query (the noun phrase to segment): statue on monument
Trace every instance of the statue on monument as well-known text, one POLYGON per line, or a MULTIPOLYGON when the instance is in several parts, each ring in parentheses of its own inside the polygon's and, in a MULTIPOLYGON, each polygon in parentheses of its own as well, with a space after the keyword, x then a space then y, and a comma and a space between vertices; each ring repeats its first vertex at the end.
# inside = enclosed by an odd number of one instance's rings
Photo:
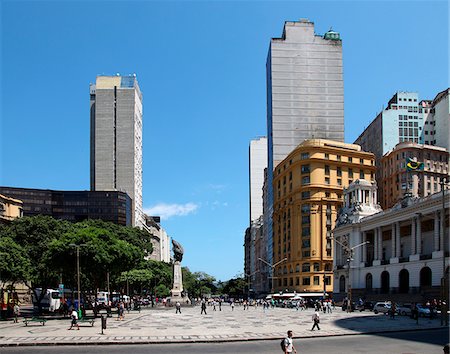
POLYGON ((174 256, 173 256, 175 261, 181 262, 183 257, 184 252, 183 248, 180 243, 179 243, 173 239, 172 240, 173 250, 174 256))

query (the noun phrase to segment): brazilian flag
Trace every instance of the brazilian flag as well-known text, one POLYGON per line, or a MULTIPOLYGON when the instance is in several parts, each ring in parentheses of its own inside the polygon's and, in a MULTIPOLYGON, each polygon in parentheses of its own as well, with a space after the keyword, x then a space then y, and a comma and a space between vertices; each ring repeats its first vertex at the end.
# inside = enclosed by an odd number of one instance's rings
POLYGON ((416 161, 416 159, 408 158, 407 159, 407 163, 406 165, 407 171, 411 171, 424 170, 424 164, 425 163, 416 161))

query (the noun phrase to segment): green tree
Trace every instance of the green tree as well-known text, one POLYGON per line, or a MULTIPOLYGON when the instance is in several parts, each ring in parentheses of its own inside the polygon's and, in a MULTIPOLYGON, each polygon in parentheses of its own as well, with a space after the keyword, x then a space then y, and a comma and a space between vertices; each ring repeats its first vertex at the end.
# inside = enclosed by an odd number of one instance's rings
POLYGON ((11 237, 6 235, 6 231, 4 228, 4 231, 0 230, 0 282, 0 288, 3 288, 6 282, 10 282, 12 287, 14 283, 20 281, 24 282, 29 278, 30 260, 26 257, 24 249, 14 241, 11 237))
POLYGON ((170 295, 170 291, 168 287, 167 286, 163 284, 160 284, 156 286, 154 291, 155 295, 155 296, 160 297, 167 297, 170 295))
POLYGON ((37 216, 33 217, 27 217, 15 219, 8 227, 7 232, 16 243, 22 248, 24 257, 28 259, 29 265, 26 284, 33 292, 40 312, 41 310, 41 302, 46 293, 47 289, 54 287, 58 284, 60 270, 54 267, 49 256, 48 250, 48 246, 53 240, 57 240, 60 236, 72 228, 72 224, 65 221, 56 220, 48 216, 37 216), (36 291, 36 288, 42 288, 41 292, 36 291))

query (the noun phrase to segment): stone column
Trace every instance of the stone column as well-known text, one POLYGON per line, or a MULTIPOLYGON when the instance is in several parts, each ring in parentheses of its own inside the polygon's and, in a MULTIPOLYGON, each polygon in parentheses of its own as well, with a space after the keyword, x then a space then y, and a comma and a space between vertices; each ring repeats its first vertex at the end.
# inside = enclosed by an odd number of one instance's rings
POLYGON ((422 244, 421 223, 421 216, 419 215, 417 219, 417 237, 416 242, 417 246, 416 251, 419 256, 422 252, 422 244))
POLYGON ((381 260, 382 260, 383 252, 383 241, 382 228, 380 227, 377 228, 378 246, 378 259, 381 260))
POLYGON ((396 225, 395 223, 391 225, 391 258, 396 257, 396 225))
POLYGON ((416 217, 413 217, 411 220, 411 255, 417 254, 416 253, 416 217))
MULTIPOLYGON (((362 262, 367 262, 367 244, 364 244, 362 247, 362 262)), ((364 231, 362 233, 362 242, 366 242, 367 240, 367 233, 368 232, 364 231)))
POLYGON ((396 253, 395 257, 400 258, 401 256, 401 245, 400 228, 400 223, 398 222, 395 223, 396 235, 396 253))
POLYGON ((438 251, 442 249, 440 243, 440 225, 439 214, 441 214, 437 211, 435 211, 434 214, 434 242, 433 251, 438 251))
POLYGON ((181 300, 181 293, 183 290, 182 276, 182 272, 181 265, 179 261, 175 261, 173 267, 174 271, 173 276, 173 287, 171 291, 172 301, 179 300, 181 300))
POLYGON ((379 259, 378 254, 378 228, 376 228, 372 231, 374 231, 374 260, 378 260, 379 259))

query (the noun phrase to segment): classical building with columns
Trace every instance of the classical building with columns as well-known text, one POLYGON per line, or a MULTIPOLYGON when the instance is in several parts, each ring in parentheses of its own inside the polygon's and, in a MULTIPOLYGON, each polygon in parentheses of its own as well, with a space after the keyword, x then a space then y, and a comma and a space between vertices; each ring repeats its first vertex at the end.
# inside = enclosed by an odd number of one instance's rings
POLYGON ((439 298, 441 293, 441 279, 444 273, 447 279, 446 283, 448 288, 449 258, 449 190, 420 198, 406 197, 392 208, 381 212, 376 205, 376 185, 365 181, 355 181, 344 193, 344 208, 341 209, 333 234, 335 242, 334 255, 334 292, 336 299, 346 296, 350 286, 353 299, 360 296, 375 300, 395 299, 407 294, 404 298, 414 302, 432 298, 439 298))

